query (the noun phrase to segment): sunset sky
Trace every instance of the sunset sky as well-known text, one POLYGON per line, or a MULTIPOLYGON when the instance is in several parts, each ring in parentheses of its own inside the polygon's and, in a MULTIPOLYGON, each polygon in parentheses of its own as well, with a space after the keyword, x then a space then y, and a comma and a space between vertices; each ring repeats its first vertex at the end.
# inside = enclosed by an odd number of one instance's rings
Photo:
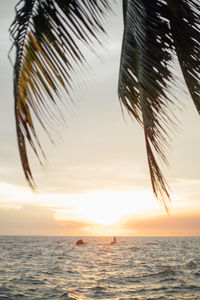
MULTIPOLYGON (((37 186, 38 192, 33 194, 25 180, 20 161, 17 144, 15 129, 12 72, 12 67, 7 55, 11 46, 8 29, 14 18, 14 6, 19 1, 9 0, 1 0, 0 17, 0 85, 1 95, 0 130, 0 234, 16 235, 20 234, 25 235, 126 235, 130 236, 139 235, 200 235, 200 119, 191 99, 184 91, 177 95, 182 105, 182 110, 176 112, 179 122, 179 128, 175 131, 168 157, 170 164, 169 168, 163 168, 171 190, 172 202, 170 206, 170 216, 167 215, 162 205, 153 197, 149 175, 142 128, 125 113, 125 121, 122 114, 117 94, 118 75, 122 34, 122 18, 121 3, 113 5, 113 14, 106 19, 105 24, 107 35, 101 35, 103 47, 98 44, 94 44, 95 54, 88 50, 86 55, 90 65, 84 67, 75 78, 74 89, 72 96, 75 101, 74 105, 70 104, 70 113, 61 105, 62 110, 66 121, 65 125, 54 125, 59 135, 55 137, 55 145, 51 144, 38 125, 40 139, 48 160, 43 169, 29 150, 30 163, 37 186)), ((65 95, 63 101, 68 106, 70 102, 65 95)))

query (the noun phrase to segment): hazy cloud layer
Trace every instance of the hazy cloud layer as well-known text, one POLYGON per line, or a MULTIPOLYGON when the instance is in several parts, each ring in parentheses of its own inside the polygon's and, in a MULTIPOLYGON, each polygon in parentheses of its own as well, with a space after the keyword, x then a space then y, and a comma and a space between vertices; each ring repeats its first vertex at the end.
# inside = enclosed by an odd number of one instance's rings
POLYGON ((31 205, 18 208, 0 208, 0 235, 53 235, 76 236, 80 236, 97 234, 110 235, 115 234, 127 236, 129 235, 144 236, 200 236, 200 214, 191 214, 167 216, 165 215, 157 217, 147 217, 145 218, 134 216, 119 222, 111 226, 105 226, 96 224, 92 222, 71 220, 65 221, 55 220, 54 216, 55 214, 54 210, 31 205))
POLYGON ((76 221, 71 220, 69 221, 56 221, 54 218, 54 213, 52 210, 35 206, 26 206, 17 209, 9 208, 0 208, 0 234, 3 235, 67 235, 86 235, 85 228, 90 228, 91 224, 86 222, 76 221))
POLYGON ((123 227, 125 231, 129 231, 131 235, 143 235, 143 236, 147 235, 155 236, 159 235, 180 236, 195 235, 200 236, 200 214, 183 214, 181 215, 163 216, 148 218, 149 217, 141 219, 137 218, 138 217, 131 218, 125 223, 123 227))

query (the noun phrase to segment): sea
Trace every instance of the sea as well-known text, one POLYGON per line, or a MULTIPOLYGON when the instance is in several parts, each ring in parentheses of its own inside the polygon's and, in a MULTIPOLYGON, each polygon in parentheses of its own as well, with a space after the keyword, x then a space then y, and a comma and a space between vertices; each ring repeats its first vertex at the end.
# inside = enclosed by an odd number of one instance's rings
POLYGON ((66 299, 70 300, 101 299, 139 299, 160 299, 191 299, 189 300, 200 299, 200 237, 117 237, 117 243, 111 246, 112 237, 50 237, 16 236, 0 236, 0 299, 66 299), (88 244, 76 247, 76 241, 81 238, 88 244))

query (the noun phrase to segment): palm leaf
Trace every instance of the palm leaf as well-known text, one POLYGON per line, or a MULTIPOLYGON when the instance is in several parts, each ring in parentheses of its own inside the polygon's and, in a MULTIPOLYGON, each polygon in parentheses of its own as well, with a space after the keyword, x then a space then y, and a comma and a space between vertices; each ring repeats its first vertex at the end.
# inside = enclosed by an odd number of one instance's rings
POLYGON ((153 149, 158 153, 162 160, 166 162, 165 151, 165 146, 167 143, 167 134, 165 128, 168 124, 170 120, 166 110, 168 102, 171 102, 166 93, 171 76, 167 63, 171 60, 171 55, 170 50, 172 46, 170 35, 170 30, 167 21, 161 17, 162 4, 161 1, 151 0, 153 1, 137 0, 135 1, 124 1, 124 7, 126 11, 124 14, 124 32, 121 59, 119 82, 119 95, 120 99, 131 115, 133 115, 144 128, 148 162, 153 189, 155 195, 167 207, 167 201, 169 198, 168 187, 161 171, 156 161, 153 149))
POLYGON ((124 26, 124 31, 121 58, 118 92, 121 101, 132 116, 143 126, 144 130, 148 161, 152 185, 154 194, 164 205, 167 210, 170 198, 168 185, 156 160, 156 154, 160 157, 163 162, 167 163, 166 153, 169 137, 168 133, 169 129, 175 125, 172 115, 169 108, 174 101, 171 97, 168 91, 173 79, 173 75, 170 70, 170 64, 173 59, 173 55, 177 53, 181 68, 188 88, 199 112, 200 105, 199 98, 200 94, 199 67, 200 54, 199 13, 200 8, 196 1, 177 0, 169 0, 165 1, 161 0, 123 0, 124 26))
POLYGON ((102 25, 102 19, 105 13, 109 8, 108 0, 38 0, 20 0, 16 7, 16 17, 10 28, 10 32, 13 39, 16 50, 16 59, 14 67, 14 82, 15 112, 18 144, 22 164, 25 175, 28 182, 33 189, 35 186, 29 164, 26 147, 27 140, 42 164, 40 154, 44 155, 34 128, 32 113, 36 116, 44 129, 51 138, 48 127, 50 120, 55 117, 52 108, 52 104, 56 105, 55 98, 60 97, 60 87, 64 88, 68 94, 70 94, 71 84, 71 78, 70 73, 74 71, 77 65, 80 65, 84 61, 84 57, 80 49, 80 42, 87 45, 91 44, 94 39, 98 39, 96 33, 99 31, 104 31, 102 25))
POLYGON ((197 2, 192 0, 188 1, 182 0, 168 0, 168 7, 167 15, 170 21, 171 29, 173 37, 175 47, 177 55, 184 78, 189 91, 192 98, 199 114, 200 114, 200 6, 197 2), (176 29, 180 28, 180 30, 176 29))

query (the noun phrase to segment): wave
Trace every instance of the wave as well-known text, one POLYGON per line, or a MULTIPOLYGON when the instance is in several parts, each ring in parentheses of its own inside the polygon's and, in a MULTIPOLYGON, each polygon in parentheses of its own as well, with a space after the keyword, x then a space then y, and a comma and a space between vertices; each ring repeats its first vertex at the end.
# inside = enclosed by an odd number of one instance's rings
POLYGON ((159 272, 157 273, 160 275, 168 276, 169 275, 175 275, 176 273, 174 270, 168 267, 159 272))
POLYGON ((195 263, 192 259, 190 262, 186 263, 186 267, 190 268, 188 269, 193 269, 197 267, 198 266, 197 263, 195 263))
POLYGON ((133 246, 129 248, 129 250, 134 251, 142 250, 140 249, 142 248, 135 246, 133 246))
POLYGON ((174 299, 178 300, 189 299, 195 300, 200 298, 200 261, 199 257, 200 239, 192 239, 183 246, 184 238, 163 240, 158 238, 147 239, 143 238, 126 238, 120 237, 116 247, 105 246, 108 239, 88 237, 89 245, 81 249, 74 246, 76 237, 68 238, 40 238, 37 244, 38 238, 15 238, 14 243, 10 248, 9 238, 0 237, 0 251, 1 255, 0 260, 0 300, 21 299, 65 299, 69 300, 128 299, 174 299), (24 240, 30 240, 24 247, 24 240))

